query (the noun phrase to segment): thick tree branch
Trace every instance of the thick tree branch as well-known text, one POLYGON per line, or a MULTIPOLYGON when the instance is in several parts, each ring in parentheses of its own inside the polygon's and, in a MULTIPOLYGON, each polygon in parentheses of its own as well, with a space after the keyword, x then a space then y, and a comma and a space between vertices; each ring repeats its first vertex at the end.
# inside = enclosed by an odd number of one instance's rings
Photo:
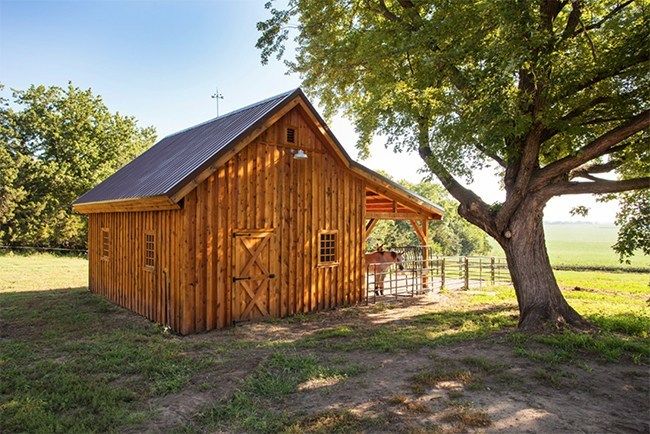
POLYGON ((504 159, 500 157, 495 153, 488 150, 482 145, 477 143, 475 146, 478 150, 487 156, 492 159, 505 169, 507 165, 507 164, 504 159))
POLYGON ((609 70, 601 71, 590 78, 589 79, 571 86, 554 98, 555 102, 563 100, 574 95, 579 92, 597 84, 605 80, 619 75, 625 72, 630 68, 641 64, 648 61, 650 57, 647 50, 643 50, 636 55, 628 58, 626 62, 613 69, 609 70))
POLYGON ((600 28, 602 25, 621 12, 628 6, 634 2, 634 0, 629 0, 620 4, 613 8, 610 12, 597 22, 584 26, 567 36, 573 37, 585 32, 596 29, 600 28))
POLYGON ((454 198, 460 202, 459 208, 459 212, 462 216, 483 229, 490 234, 495 237, 499 235, 495 230, 490 212, 489 207, 481 198, 472 191, 461 185, 438 159, 434 155, 429 145, 429 137, 428 124, 424 118, 418 120, 418 151, 420 156, 424 161, 428 167, 439 179, 444 186, 454 198))
POLYGON ((537 177, 540 183, 544 183, 556 176, 566 173, 575 168, 605 154, 611 148, 640 131, 650 126, 650 110, 647 110, 634 117, 624 124, 602 135, 590 143, 582 147, 574 154, 567 156, 547 165, 539 171, 537 177))
POLYGON ((521 157, 509 164, 506 171, 508 176, 514 179, 506 187, 506 200, 496 216, 495 223, 498 231, 501 232, 505 230, 510 219, 525 197, 531 180, 534 174, 538 170, 539 164, 539 153, 542 140, 543 129, 542 125, 538 123, 533 126, 523 141, 521 148, 521 157))
POLYGON ((575 0, 571 2, 572 8, 568 18, 567 23, 562 34, 561 39, 566 39, 575 33, 575 30, 580 22, 580 18, 582 14, 581 5, 580 0, 575 0))
POLYGON ((576 194, 594 194, 617 193, 626 191, 650 188, 650 177, 644 177, 618 181, 610 180, 604 180, 594 177, 595 181, 591 182, 565 182, 556 184, 550 187, 544 192, 551 197, 559 195, 576 194))
POLYGON ((577 177, 585 177, 591 174, 602 173, 607 173, 621 166, 625 162, 622 160, 611 160, 605 163, 594 163, 581 166, 571 171, 569 175, 569 180, 577 177))

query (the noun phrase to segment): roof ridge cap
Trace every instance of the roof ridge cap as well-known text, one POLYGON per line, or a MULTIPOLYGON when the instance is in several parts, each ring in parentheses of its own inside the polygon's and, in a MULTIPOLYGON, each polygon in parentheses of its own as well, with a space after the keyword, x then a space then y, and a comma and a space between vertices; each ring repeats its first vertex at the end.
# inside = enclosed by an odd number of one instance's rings
POLYGON ((259 105, 263 104, 275 99, 279 99, 283 100, 290 95, 300 90, 300 88, 296 88, 267 98, 263 100, 255 102, 246 106, 236 109, 227 113, 194 125, 164 136, 160 141, 177 135, 188 131, 193 129, 227 117, 255 107, 259 105))

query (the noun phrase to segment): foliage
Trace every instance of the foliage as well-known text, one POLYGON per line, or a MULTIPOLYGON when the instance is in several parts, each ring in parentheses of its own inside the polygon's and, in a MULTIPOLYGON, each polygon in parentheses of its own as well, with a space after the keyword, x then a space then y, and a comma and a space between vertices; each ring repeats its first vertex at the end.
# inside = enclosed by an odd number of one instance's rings
POLYGON ((644 132, 650 124, 650 91, 648 70, 650 26, 647 1, 590 0, 580 1, 541 0, 452 2, 445 0, 290 0, 284 10, 272 9, 269 19, 258 24, 262 61, 266 63, 273 54, 282 55, 282 48, 295 28, 296 55, 287 61, 290 71, 299 73, 307 90, 320 98, 328 116, 340 110, 352 119, 359 134, 358 149, 365 156, 372 138, 379 133, 397 152, 417 151, 429 169, 458 202, 460 215, 492 236, 504 248, 520 303, 536 302, 535 306, 521 306, 520 328, 539 330, 544 322, 560 319, 576 326, 584 322, 563 300, 545 253, 542 221, 544 206, 554 196, 570 194, 611 194, 650 187, 650 160, 648 153, 650 135, 644 132), (502 203, 489 204, 463 185, 479 168, 496 167, 506 194, 502 203), (614 171, 616 181, 598 175, 614 171), (538 278, 530 279, 529 269, 534 268, 538 278))
POLYGON ((616 223, 620 228, 617 241, 612 248, 620 255, 620 260, 629 264, 632 256, 637 249, 642 250, 645 255, 650 255, 650 191, 644 191, 636 193, 625 193, 621 199, 621 207, 616 217, 616 223))
POLYGON ((90 89, 84 91, 70 84, 66 88, 39 86, 32 86, 25 90, 13 90, 11 103, 6 99, 0 100, 0 194, 1 203, 0 238, 2 244, 50 246, 84 248, 86 239, 85 219, 71 212, 71 204, 78 197, 153 144, 155 137, 155 129, 138 127, 135 118, 110 112, 100 97, 94 95, 90 89))
MULTIPOLYGON (((443 255, 484 255, 489 253, 491 249, 486 234, 460 217, 457 212, 458 202, 451 197, 441 185, 428 181, 423 181, 415 184, 402 180, 398 182, 415 193, 442 207, 446 211, 442 221, 429 221, 429 239, 427 244, 433 246, 437 252, 443 255)), ((408 221, 379 221, 373 230, 367 244, 367 249, 372 249, 379 245, 390 246, 412 246, 421 244, 408 221)), ((383 173, 381 174, 390 178, 389 174, 383 173)))

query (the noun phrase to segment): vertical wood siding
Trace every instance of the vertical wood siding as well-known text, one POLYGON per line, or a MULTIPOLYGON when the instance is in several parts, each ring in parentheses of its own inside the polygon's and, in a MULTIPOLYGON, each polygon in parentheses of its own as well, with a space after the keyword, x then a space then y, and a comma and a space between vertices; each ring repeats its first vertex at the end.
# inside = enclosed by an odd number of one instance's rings
POLYGON ((89 286, 91 291, 102 295, 115 303, 161 324, 167 324, 176 330, 180 330, 178 295, 185 279, 179 271, 182 229, 182 211, 152 211, 146 212, 112 213, 89 214, 89 286), (155 265, 153 270, 145 269, 145 231, 152 231, 155 236, 155 265), (109 254, 107 260, 101 259, 101 228, 107 228, 109 232, 109 254))
POLYGON ((279 317, 357 303, 363 296, 363 229, 365 225, 365 182, 347 170, 326 144, 322 143, 306 121, 299 108, 295 108, 229 161, 185 197, 182 210, 145 212, 91 214, 89 239, 90 289, 105 296, 114 302, 158 322, 168 324, 176 331, 185 334, 225 327, 232 324, 233 230, 272 229, 270 273, 276 274, 268 300, 270 315, 279 317), (338 264, 334 266, 318 266, 318 235, 320 230, 338 230, 338 264), (144 269, 144 230, 153 230, 156 235, 156 266, 153 272, 144 269), (111 236, 111 254, 108 261, 100 260, 101 227, 109 227, 111 236), (308 155, 308 160, 295 160, 289 146, 301 147, 308 155), (290 126, 296 128, 296 145, 286 144, 286 128, 290 126))

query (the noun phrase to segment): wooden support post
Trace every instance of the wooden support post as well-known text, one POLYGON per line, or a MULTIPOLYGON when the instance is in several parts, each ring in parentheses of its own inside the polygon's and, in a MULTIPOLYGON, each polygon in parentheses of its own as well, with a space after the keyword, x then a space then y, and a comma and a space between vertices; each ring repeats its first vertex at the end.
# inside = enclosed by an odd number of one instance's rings
POLYGON ((424 291, 428 290, 428 280, 430 270, 429 257, 429 247, 427 246, 428 236, 428 226, 427 221, 425 218, 421 223, 422 227, 423 239, 422 247, 423 251, 423 264, 424 264, 422 272, 422 287, 424 291))
POLYGON ((491 284, 494 285, 495 285, 495 258, 493 257, 491 257, 491 284))
POLYGON ((469 289, 469 262, 467 257, 464 257, 464 278, 465 282, 464 285, 464 289, 467 290, 469 289))
POLYGON ((422 289, 425 290, 428 288, 429 259, 427 243, 428 226, 426 218, 419 222, 415 220, 409 220, 421 244, 423 264, 422 269, 422 289))
POLYGON ((441 288, 439 289, 443 290, 445 286, 445 259, 444 256, 441 260, 440 274, 441 278, 441 288))

